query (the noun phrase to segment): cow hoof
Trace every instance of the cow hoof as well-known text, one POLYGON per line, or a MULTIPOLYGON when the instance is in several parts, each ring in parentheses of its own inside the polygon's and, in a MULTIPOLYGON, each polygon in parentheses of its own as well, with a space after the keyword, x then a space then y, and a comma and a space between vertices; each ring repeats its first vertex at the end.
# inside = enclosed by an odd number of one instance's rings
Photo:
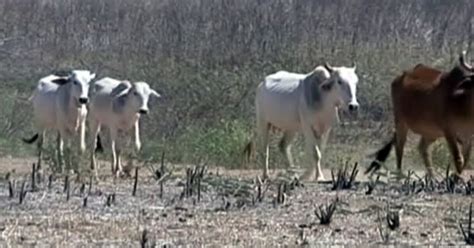
POLYGON ((391 173, 390 178, 391 179, 397 182, 398 182, 404 179, 409 178, 400 171, 396 171, 398 172, 391 173))
POLYGON ((122 171, 118 170, 117 170, 115 174, 115 177, 117 178, 121 178, 125 175, 124 174, 122 171))
POLYGON ((449 176, 451 180, 455 183, 465 183, 464 179, 460 176, 460 174, 455 173, 451 173, 451 175, 449 176))
POLYGON ((315 181, 318 182, 325 181, 325 177, 321 174, 320 174, 315 181))

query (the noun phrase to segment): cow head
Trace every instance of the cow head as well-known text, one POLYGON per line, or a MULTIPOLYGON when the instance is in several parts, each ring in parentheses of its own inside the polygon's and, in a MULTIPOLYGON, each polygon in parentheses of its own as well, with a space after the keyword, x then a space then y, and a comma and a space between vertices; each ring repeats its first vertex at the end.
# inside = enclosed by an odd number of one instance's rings
POLYGON ((154 96, 160 99, 161 95, 159 94, 154 90, 145 82, 135 82, 130 89, 127 96, 128 97, 127 101, 128 107, 129 108, 133 111, 140 114, 147 114, 149 110, 148 105, 148 103, 150 96, 154 96))
POLYGON ((466 51, 463 51, 459 57, 459 66, 456 66, 449 74, 450 80, 455 81, 456 86, 453 92, 454 96, 464 95, 465 94, 470 93, 472 88, 474 88, 474 67, 466 62, 465 59, 466 55, 466 51))
POLYGON ((70 75, 68 79, 68 80, 71 84, 71 96, 81 105, 87 104, 89 99, 88 97, 89 93, 90 82, 96 77, 95 73, 93 73, 87 70, 73 70, 70 75))
POLYGON ((327 81, 321 85, 322 90, 327 91, 333 88, 339 102, 343 104, 350 112, 357 112, 359 105, 356 95, 358 81, 359 81, 358 77, 356 73, 356 67, 355 63, 352 67, 333 67, 326 63, 324 67, 328 70, 331 76, 330 80, 327 81))

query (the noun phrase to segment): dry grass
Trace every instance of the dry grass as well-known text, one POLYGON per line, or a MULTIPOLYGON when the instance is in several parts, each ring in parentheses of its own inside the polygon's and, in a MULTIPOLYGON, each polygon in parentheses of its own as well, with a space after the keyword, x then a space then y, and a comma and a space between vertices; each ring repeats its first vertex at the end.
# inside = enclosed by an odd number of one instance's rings
MULTIPOLYGON (((228 171, 212 169, 203 179, 201 201, 197 203, 197 197, 181 198, 185 180, 182 171, 178 171, 166 181, 163 200, 159 198, 159 185, 145 169, 141 169, 136 198, 132 196, 133 178, 114 180, 106 177, 98 184, 94 184, 87 201, 87 206, 83 208, 83 200, 88 191, 87 179, 83 179, 87 189, 81 194, 80 190, 82 183, 71 177, 71 196, 68 202, 63 190, 64 178, 56 178, 50 190, 44 182, 38 191, 27 193, 24 203, 20 205, 17 197, 10 199, 8 195, 8 184, 4 179, 0 184, 0 217, 1 245, 78 246, 135 246, 139 245, 143 230, 147 230, 148 244, 165 245, 163 244, 221 247, 222 245, 263 247, 309 245, 325 246, 330 245, 375 245, 385 243, 397 245, 464 245, 457 221, 466 218, 471 197, 462 194, 430 193, 422 192, 412 196, 399 191, 402 186, 398 184, 377 185, 372 195, 365 195, 366 185, 361 181, 354 190, 332 191, 330 184, 308 184, 287 190, 284 204, 276 204, 275 199, 278 185, 284 180, 282 176, 275 177, 261 202, 251 200, 255 195, 253 178, 259 171, 228 171), (393 209, 400 211, 401 227, 394 231, 389 231, 383 222, 383 232, 389 232, 388 240, 383 241, 379 233, 378 215, 385 216, 387 204, 393 209), (336 197, 340 200, 330 226, 320 226, 314 212, 316 206, 334 201, 336 197), (115 201, 109 206, 105 205, 107 196, 115 192, 115 201)), ((17 169, 10 180, 16 180, 17 190, 29 171, 17 169)), ((2 169, 12 167, 3 164, 2 169)), ((104 169, 103 175, 110 173, 104 169)))

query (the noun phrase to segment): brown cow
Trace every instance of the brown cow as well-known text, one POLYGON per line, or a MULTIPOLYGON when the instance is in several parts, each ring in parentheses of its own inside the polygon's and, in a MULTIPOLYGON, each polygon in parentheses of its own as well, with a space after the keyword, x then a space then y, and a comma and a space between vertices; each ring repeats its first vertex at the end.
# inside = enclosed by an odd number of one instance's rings
POLYGON ((456 174, 460 175, 464 169, 465 163, 469 158, 471 147, 471 137, 474 132, 474 93, 473 89, 474 83, 474 68, 466 63, 464 59, 466 52, 462 52, 459 58, 459 63, 451 71, 445 72, 420 64, 416 65, 412 70, 406 71, 395 79, 391 85, 392 101, 394 112, 395 132, 392 140, 376 153, 376 158, 365 172, 367 173, 378 170, 382 162, 386 160, 394 143, 396 147, 397 169, 401 173, 403 150, 408 130, 422 136, 418 148, 423 159, 428 175, 433 175, 431 157, 428 150, 429 146, 440 137, 445 137, 456 166, 456 174))

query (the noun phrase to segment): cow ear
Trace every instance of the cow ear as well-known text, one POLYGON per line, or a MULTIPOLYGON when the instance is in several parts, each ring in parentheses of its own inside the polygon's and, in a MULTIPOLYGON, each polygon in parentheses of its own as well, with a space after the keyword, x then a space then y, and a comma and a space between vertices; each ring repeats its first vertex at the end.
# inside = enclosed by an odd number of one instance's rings
POLYGON ((156 90, 151 89, 151 94, 157 98, 161 98, 161 95, 155 91, 156 90))
POLYGON ((351 68, 355 71, 357 67, 356 61, 355 63, 354 61, 351 68))
POLYGON ((58 78, 51 81, 51 82, 56 84, 59 85, 63 85, 69 82, 68 78, 58 78))
POLYGON ((132 84, 128 81, 123 81, 113 89, 110 96, 117 97, 127 94, 132 87, 132 84))
POLYGON ((91 74, 90 80, 91 80, 95 79, 96 75, 94 72, 93 74, 91 74))

